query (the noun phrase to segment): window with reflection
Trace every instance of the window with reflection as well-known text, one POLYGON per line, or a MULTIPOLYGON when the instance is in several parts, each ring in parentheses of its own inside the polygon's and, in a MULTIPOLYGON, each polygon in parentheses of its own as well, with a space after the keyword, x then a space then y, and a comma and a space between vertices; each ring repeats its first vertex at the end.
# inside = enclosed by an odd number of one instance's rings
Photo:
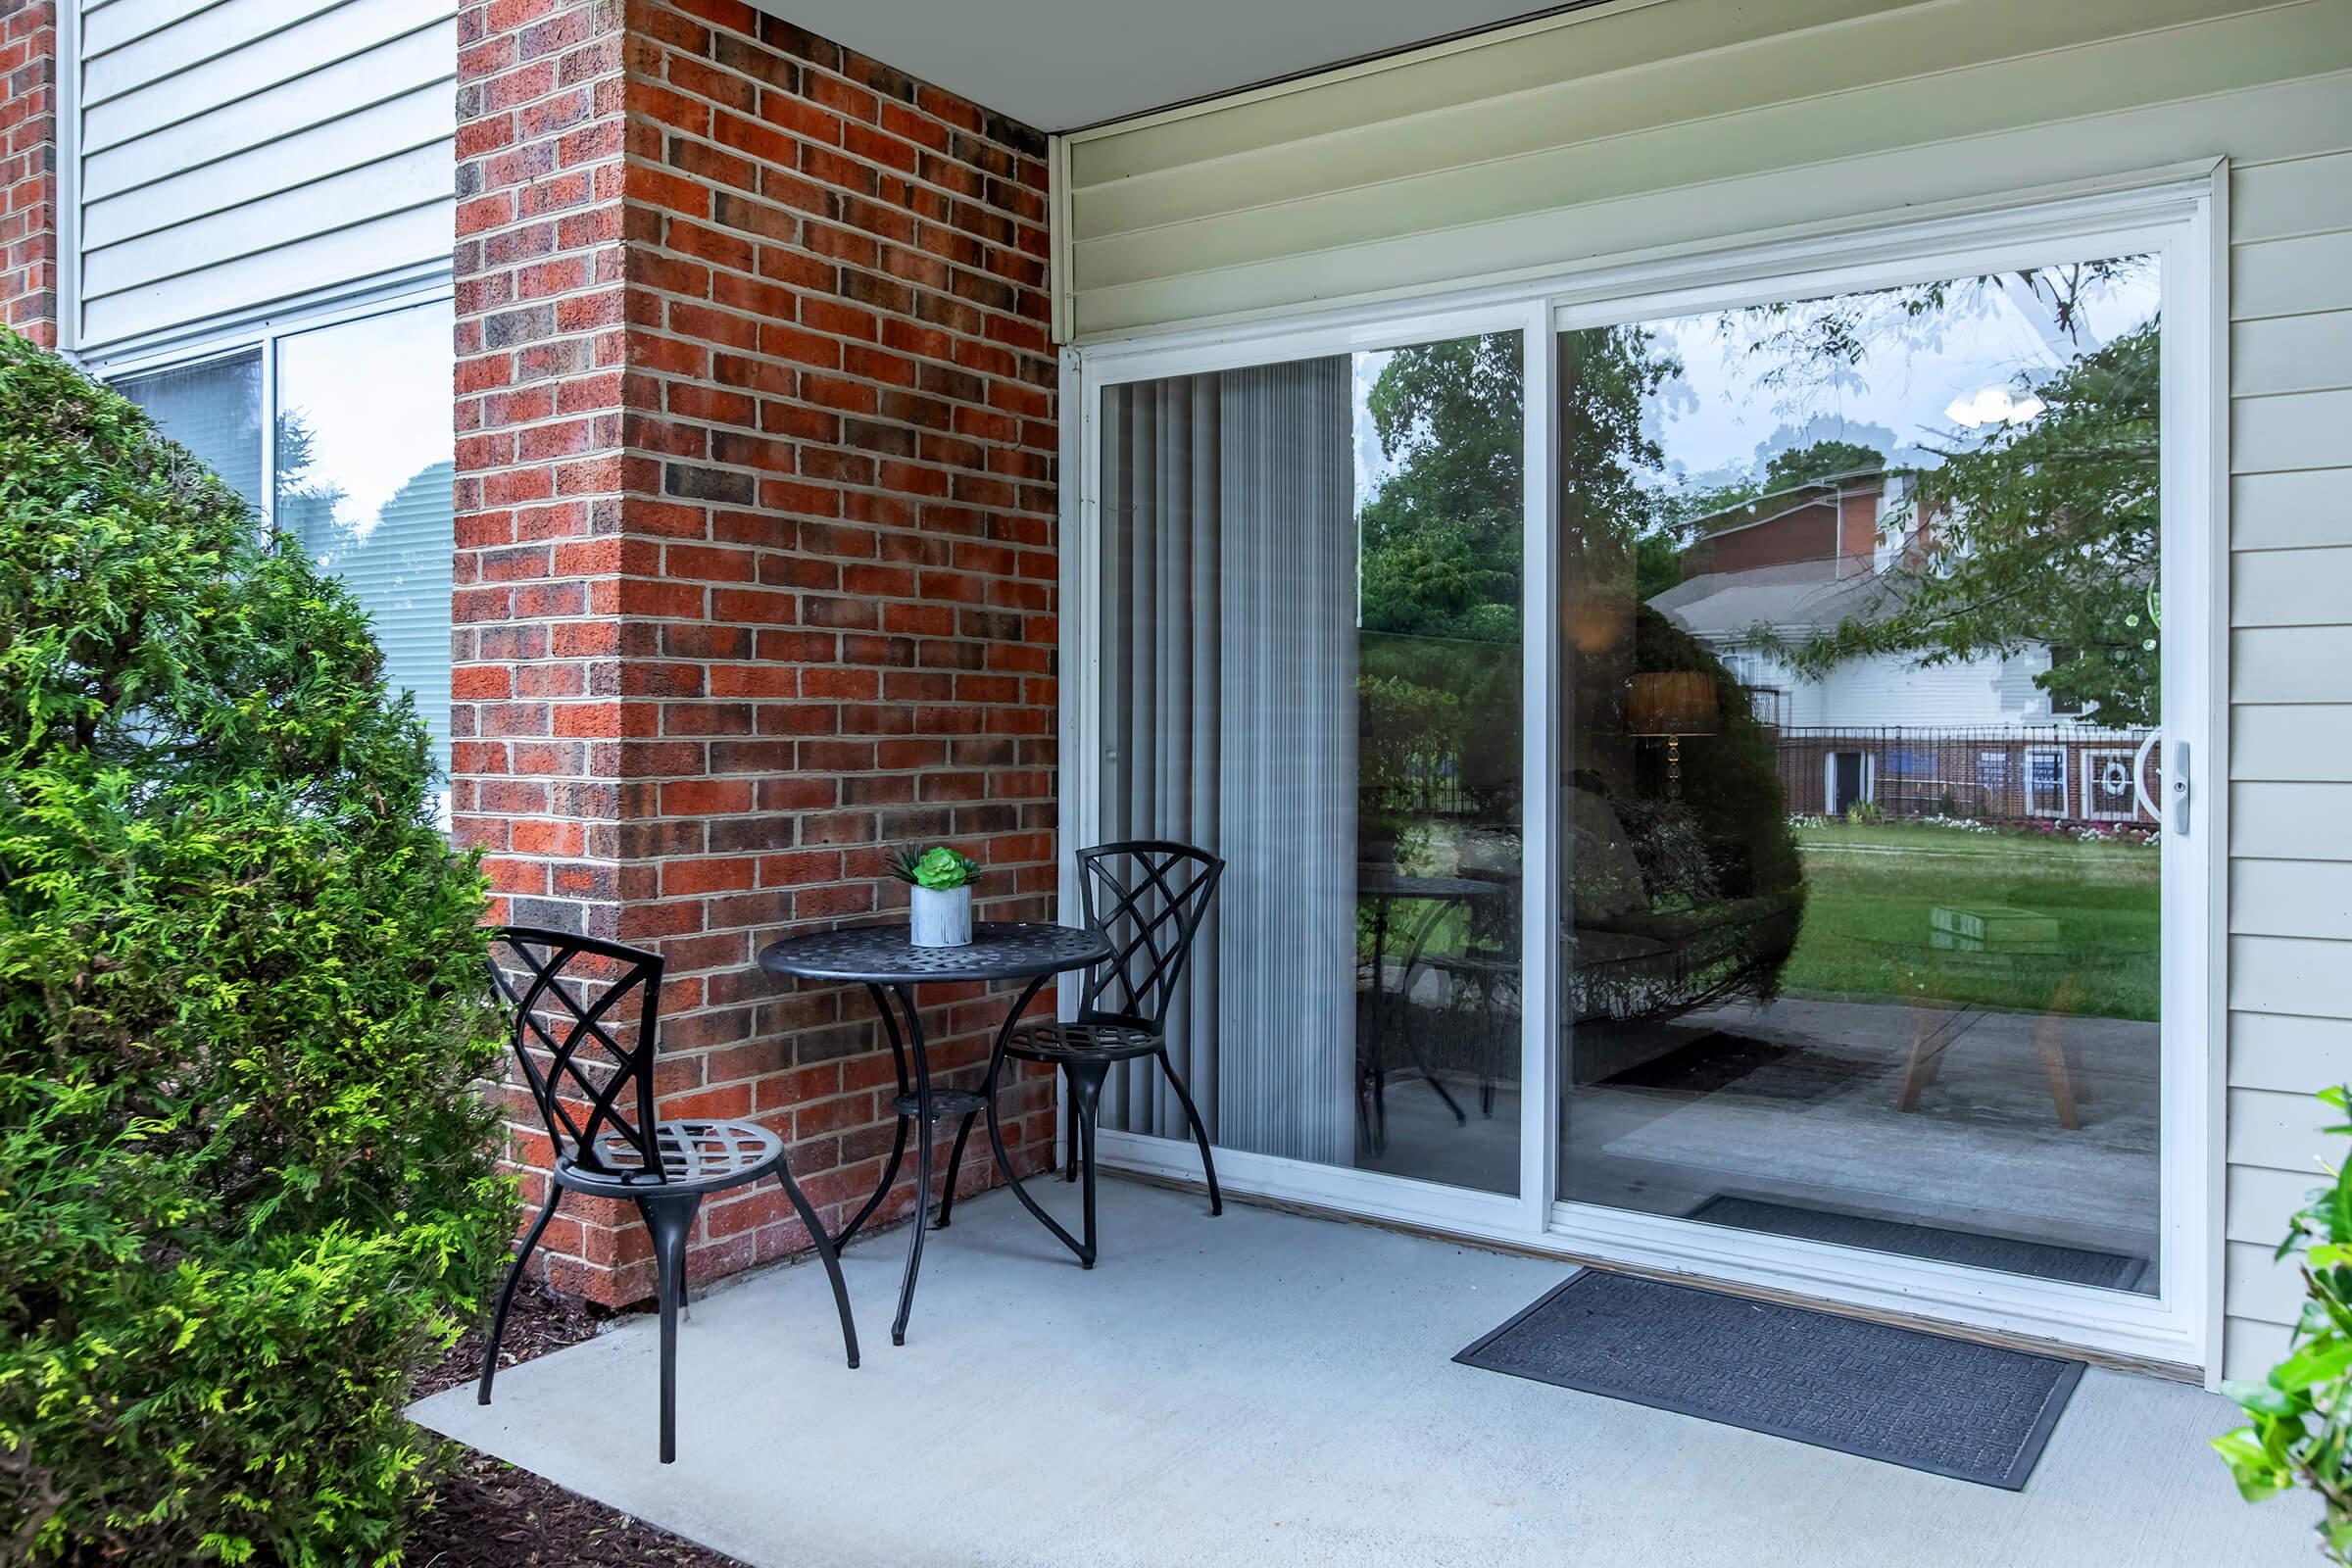
POLYGON ((1560 1197, 1701 1222, 2119 1290, 2154 1292, 2158 1244, 2160 537, 2160 280, 2155 257, 2121 256, 1561 333, 1562 864, 1565 908, 1560 1197))
MULTIPOLYGON (((1218 852, 1229 865, 1170 1026, 1171 1051, 1221 1146, 1504 1193, 1518 1185, 1524 440, 1521 335, 1506 333, 1108 387, 1102 410, 1100 815, 1102 838, 1178 838, 1218 852)), ((1183 1137, 1182 1108, 1156 1075, 1131 1071, 1104 1095, 1104 1126, 1183 1137)))
POLYGON ((118 379, 115 386, 148 411, 165 434, 188 449, 260 511, 266 494, 274 526, 349 586, 371 618, 392 689, 410 692, 446 768, 449 739, 454 455, 451 413, 451 306, 443 301, 276 336, 260 348, 118 379), (264 440, 265 355, 273 356, 275 411, 268 444, 264 440))

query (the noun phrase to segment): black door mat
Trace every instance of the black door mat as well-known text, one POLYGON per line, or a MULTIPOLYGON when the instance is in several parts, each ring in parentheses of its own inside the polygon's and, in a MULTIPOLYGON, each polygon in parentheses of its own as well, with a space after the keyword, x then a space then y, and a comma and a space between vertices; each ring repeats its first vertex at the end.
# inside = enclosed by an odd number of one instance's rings
POLYGON ((1714 1195, 1686 1217, 1728 1227, 1808 1239, 1883 1252, 1933 1259, 2009 1273, 2116 1290, 2137 1290, 2147 1272, 2147 1259, 2130 1254, 1995 1236, 1727 1195, 1714 1195))
POLYGON ((1994 1488, 2022 1490, 2083 1369, 2082 1363, 1690 1287, 1590 1269, 1579 1272, 1453 1358, 1463 1364, 1630 1401, 1994 1488))

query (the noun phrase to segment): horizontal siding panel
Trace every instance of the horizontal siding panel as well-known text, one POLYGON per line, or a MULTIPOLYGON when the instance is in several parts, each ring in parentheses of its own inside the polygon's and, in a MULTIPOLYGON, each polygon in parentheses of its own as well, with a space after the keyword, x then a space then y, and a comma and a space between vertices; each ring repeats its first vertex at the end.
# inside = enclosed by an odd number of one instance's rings
POLYGON ((2346 1152, 2346 1138, 2325 1131, 2337 1120, 2335 1112, 2311 1095, 2234 1088, 2228 1093, 2228 1157, 2230 1164, 2300 1173, 2316 1170, 2319 1157, 2337 1158, 2346 1152))
POLYGON ((2280 472, 2239 476, 2230 481, 2230 523, 2233 546, 2239 550, 2299 549, 2352 544, 2352 463, 2341 468, 2280 472))
POLYGON ((2230 871, 2230 929, 2238 934, 2319 938, 2352 942, 2352 862, 2332 860, 2239 859, 2232 860, 2230 871))
POLYGON ((437 148, 443 194, 454 188, 454 91, 446 79, 330 122, 85 206, 82 217, 83 244, 93 250, 319 181, 369 161, 424 147, 437 148))
POLYGON ((2231 253, 2230 308, 2233 318, 2242 319, 2352 309, 2352 232, 2338 231, 2233 246, 2231 253))
POLYGON ((2352 1020, 2352 945, 2332 941, 2258 936, 2238 936, 2230 938, 2230 1008, 2352 1020))
MULTIPOLYGON (((440 0, 348 0, 337 9, 107 101, 88 105, 83 114, 84 148, 96 153, 271 88, 297 82, 309 87, 322 68, 364 53, 380 43, 416 32, 446 29, 453 41, 446 71, 454 71, 454 26, 450 7, 440 0)), ((346 110, 386 96, 383 82, 340 104, 346 110)), ((405 89, 412 80, 389 85, 405 89)))
POLYGON ((2302 1172, 2234 1166, 2230 1173, 2226 1218, 2227 1240, 2258 1247, 2275 1247, 2288 1232, 2291 1216, 2304 1205, 2309 1193, 2325 1180, 2325 1173, 2315 1167, 2302 1172))
POLYGON ((435 144, 128 241, 85 253, 84 293, 95 307, 109 296, 261 252, 284 250, 314 236, 438 202, 446 209, 454 194, 454 167, 447 144, 435 144))
MULTIPOLYGON (((2352 626, 2330 625, 2254 626, 2232 633, 2230 674, 2232 700, 2247 703, 2352 703, 2352 626)), ((2327 555, 2334 552, 2268 552, 2271 559, 2291 562, 2307 555, 2327 555)), ((2239 573, 2242 577, 2245 557, 2240 557, 2239 573)))
MULTIPOLYGON (((187 13, 173 24, 115 48, 85 47, 84 106, 94 106, 158 82, 234 51, 250 57, 260 41, 337 8, 344 0, 218 0, 212 4, 187 13)), ((412 6, 413 11, 425 12, 425 6, 412 6)))
POLYGON ((1146 176, 1205 162, 1332 136, 1384 121, 1427 114, 1573 79, 1588 79, 1771 35, 1904 8, 1901 0, 1787 0, 1764 11, 1743 0, 1651 0, 1560 18, 1555 25, 1505 30, 1484 43, 1396 59, 1301 88, 1276 91, 1144 124, 1074 137, 1069 144, 1072 179, 1088 186, 1146 176))
POLYGON ((126 42, 172 24, 211 4, 216 0, 98 0, 83 7, 81 28, 85 58, 121 47, 126 42))
POLYGON ((2226 1320, 2224 1329, 2223 1375, 2234 1379, 2258 1379, 2273 1365, 2283 1357, 2288 1348, 2288 1327, 2231 1315, 2226 1320))
MULTIPOLYGON (((1698 201, 1690 190, 1662 190, 1510 215, 1468 228, 1412 234, 1350 249, 1275 256, 1245 268, 1189 271, 1179 235, 1154 275, 1116 288, 1090 284, 1082 275, 1072 302, 1078 335, 1102 337, 1181 320, 1234 316, 1304 302, 1443 284, 1472 266, 1497 271, 1553 268, 1590 258, 1772 230, 1788 224, 1872 215, 1934 202, 1986 197, 2032 184, 2110 176, 2116 172, 2212 156, 2218 149, 2253 159, 2308 150, 2316 142, 2352 143, 2352 76, 2333 74, 2070 122, 2061 136, 2036 126, 1709 184, 1698 201)), ((1720 126, 1682 153, 1689 175, 1703 181, 1729 136, 1720 126)), ((1607 163, 1623 157, 1650 168, 1668 161, 1611 143, 1607 163)), ((1875 144, 1860 128, 1855 140, 1875 144)))
POLYGON ((454 202, 443 201, 113 296, 88 302, 85 318, 86 340, 99 343, 151 332, 395 270, 449 259, 455 220, 454 202))
POLYGON ((2288 859, 2320 859, 2352 861, 2352 783, 2241 782, 2233 785, 2230 794, 2230 849, 2232 856, 2288 859))
POLYGON ((1677 185, 1822 163, 1894 145, 1936 142, 2012 128, 2016 103, 2063 103, 2078 115, 2124 109, 2155 99, 2209 94, 2313 72, 2352 68, 2352 8, 2300 6, 2100 42, 2094 46, 1935 74, 1612 137, 1602 157, 1587 142, 1527 155, 1461 163, 1443 171, 1298 199, 1252 205, 1194 221, 1136 231, 1102 233, 1081 219, 1069 250, 1081 291, 1177 270, 1212 269, 1488 220, 1534 206, 1588 202, 1677 185))
POLYGON ((2352 707, 2338 705, 2274 706, 2248 704, 2232 710, 2230 775, 2233 780, 2352 781, 2352 707))
POLYGON ((2292 1263, 2274 1261, 2274 1247, 2232 1241, 2227 1244, 2225 1263, 2225 1297, 2230 1316, 2290 1327, 2299 1318, 2303 1297, 2301 1277, 2292 1263))
POLYGON ((2352 1021, 2241 1012, 2230 1017, 2230 1081, 2235 1087, 2307 1095, 2327 1087, 2352 1082, 2352 1021))
MULTIPOLYGON (((1239 208, 1300 200, 1325 192, 1375 186, 1480 163, 1530 156, 1681 122, 1803 102, 1884 84, 1889 60, 1931 61, 1945 72, 2098 41, 2146 25, 2196 20, 2217 10, 2215 0, 2095 0, 2060 8, 2028 0, 1979 0, 1974 6, 1888 11, 1835 26, 1780 30, 1759 14, 1745 18, 1737 45, 1683 58, 1650 55, 1636 68, 1602 72, 1590 59, 1534 87, 1482 93, 1417 115, 1378 98, 1362 106, 1373 117, 1318 134, 1307 158, 1295 136, 1202 162, 1119 174, 1099 185, 1087 157, 1072 159, 1072 203, 1079 229, 1091 238, 1205 218, 1239 208)), ((1833 16, 1858 8, 1815 2, 1805 12, 1833 16)), ((2253 9, 2264 0, 2224 0, 2224 9, 2253 9)))
POLYGON ((2269 318, 2235 323, 2231 331, 2230 391, 2237 396, 2352 387, 2352 309, 2311 315, 2269 318))
MULTIPOLYGON (((218 107, 159 134, 145 136, 112 148, 91 150, 83 163, 84 200, 99 201, 252 149, 261 148, 309 128, 340 122, 361 109, 433 84, 454 82, 457 44, 454 21, 429 26, 276 89, 218 107)), ((449 112, 454 125, 454 95, 449 112)))
MULTIPOLYGON (((2237 400, 2231 408, 2231 469, 2239 473, 2335 467, 2352 463, 2352 390, 2340 389, 2237 400)), ((2347 264, 2352 266, 2352 252, 2347 253, 2347 264)))
POLYGON ((2341 152, 2232 171, 2230 189, 2230 221, 2232 242, 2273 239, 2336 230, 2352 230, 2352 152, 2341 152))
MULTIPOLYGON (((2352 546, 2284 552, 2249 552, 2237 554, 2231 561, 2231 624, 2241 627, 2319 627, 2340 622, 2352 598, 2352 546)), ((2281 399, 2241 406, 2241 415, 2266 402, 2287 402, 2281 399)), ((2346 393, 2347 408, 2352 408, 2352 393, 2346 393)), ((2352 440, 2352 430, 2345 431, 2342 438, 2352 440)))

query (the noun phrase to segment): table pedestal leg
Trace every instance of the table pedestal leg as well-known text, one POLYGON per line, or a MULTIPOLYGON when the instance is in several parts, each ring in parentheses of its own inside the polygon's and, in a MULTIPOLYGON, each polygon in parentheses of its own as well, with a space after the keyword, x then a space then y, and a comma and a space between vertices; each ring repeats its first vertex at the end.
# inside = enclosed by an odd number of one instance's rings
MULTIPOLYGON (((981 1089, 993 1155, 1006 1183, 1020 1203, 1090 1269, 1095 1258, 1091 1241, 1081 1242, 1048 1213, 1028 1193, 1011 1160, 1004 1139, 996 1095, 1009 1042, 1023 1012, 1044 981, 1043 977, 1032 983, 1009 1011, 994 1045, 987 1073, 981 1089)), ((1080 1163, 1079 1143, 1072 1141, 1071 1163, 1080 1163)), ((1092 1209, 1092 1187, 1089 1181, 1086 1203, 1092 1209)), ((1073 1111, 1080 1109, 1077 1094, 1073 1086, 1073 1111)), ((1091 1133, 1080 1134, 1091 1140, 1091 1133)))

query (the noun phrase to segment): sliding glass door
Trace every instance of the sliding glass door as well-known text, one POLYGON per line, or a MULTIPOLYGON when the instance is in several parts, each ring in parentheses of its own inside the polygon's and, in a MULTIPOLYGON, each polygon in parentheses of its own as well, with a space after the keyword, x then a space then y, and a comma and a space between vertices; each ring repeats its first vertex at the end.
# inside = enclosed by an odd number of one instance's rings
MULTIPOLYGON (((2211 1263, 2213 852, 2193 764, 2215 745, 2210 300, 2201 193, 2113 201, 2078 223, 2038 213, 1927 240, 1810 240, 1689 281, 1671 265, 1489 297, 1453 312, 1091 352, 1073 388, 1086 412, 1065 639, 1071 842, 1174 837, 1220 853, 1229 870, 1174 1015, 1170 1044, 1241 1190, 1586 1255, 2173 1360, 2202 1356, 2211 1263)), ((1108 1157, 1175 1175, 1194 1168, 1175 1096, 1137 1070, 1104 1099, 1108 1157)))
MULTIPOLYGON (((1522 333, 1509 330, 1112 385, 1101 400, 1098 833, 1101 839, 1174 838, 1214 849, 1229 865, 1170 1033, 1215 1142, 1229 1149, 1508 1194, 1518 1191, 1524 429, 1522 333)), ((1182 1137, 1182 1108, 1157 1074, 1133 1070, 1104 1097, 1109 1129, 1182 1137)))
POLYGON ((1557 720, 1566 743, 1559 810, 1568 918, 1558 1193, 1563 1200, 2118 1291, 2154 1294, 2160 1272, 2162 628, 2161 263, 2153 254, 2060 256, 1993 271, 1631 321, 1559 333, 1561 576, 1569 635, 1557 720))

